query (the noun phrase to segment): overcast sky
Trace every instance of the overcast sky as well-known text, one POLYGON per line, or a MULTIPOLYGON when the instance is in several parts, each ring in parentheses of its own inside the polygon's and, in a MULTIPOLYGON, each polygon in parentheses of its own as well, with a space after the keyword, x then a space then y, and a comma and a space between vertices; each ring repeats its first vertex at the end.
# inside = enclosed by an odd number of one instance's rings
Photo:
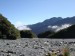
POLYGON ((52 17, 70 17, 75 16, 75 0, 0 0, 0 13, 4 15, 4 16, 8 18, 8 19, 12 24, 16 25, 20 24, 18 25, 23 25, 34 24, 35 23, 45 21, 43 20, 48 19, 52 17))

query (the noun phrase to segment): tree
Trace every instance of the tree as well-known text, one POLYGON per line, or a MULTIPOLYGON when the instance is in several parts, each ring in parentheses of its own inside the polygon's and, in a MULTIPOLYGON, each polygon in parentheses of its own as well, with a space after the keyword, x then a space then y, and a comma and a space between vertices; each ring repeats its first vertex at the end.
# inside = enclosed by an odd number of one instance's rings
POLYGON ((49 38, 47 37, 51 35, 55 32, 53 32, 49 30, 50 31, 41 32, 43 33, 38 34, 38 38, 49 38))
POLYGON ((21 37, 22 38, 32 38, 37 37, 32 31, 28 30, 22 30, 20 31, 21 37))
POLYGON ((6 18, 2 15, 0 13, 0 38, 5 39, 15 39, 20 38, 20 33, 14 26, 14 25, 10 23, 7 19, 8 18, 6 18))
POLYGON ((57 38, 66 39, 70 38, 68 39, 72 38, 70 39, 74 38, 75 40, 75 25, 73 25, 69 27, 64 29, 57 32, 51 36, 48 37, 51 38, 57 38))

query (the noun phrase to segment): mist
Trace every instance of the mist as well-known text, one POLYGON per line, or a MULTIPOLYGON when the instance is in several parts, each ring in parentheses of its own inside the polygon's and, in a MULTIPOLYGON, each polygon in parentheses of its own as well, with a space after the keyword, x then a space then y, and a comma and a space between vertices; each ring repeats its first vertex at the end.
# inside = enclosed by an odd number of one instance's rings
POLYGON ((55 25, 53 26, 48 26, 48 29, 50 29, 55 32, 57 32, 63 29, 70 27, 72 24, 64 24, 60 26, 55 25))

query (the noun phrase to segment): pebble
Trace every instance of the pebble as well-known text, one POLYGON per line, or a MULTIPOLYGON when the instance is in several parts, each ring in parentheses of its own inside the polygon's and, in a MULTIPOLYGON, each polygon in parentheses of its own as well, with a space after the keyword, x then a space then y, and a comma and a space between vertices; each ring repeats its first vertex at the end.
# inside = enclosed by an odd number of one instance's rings
MULTIPOLYGON (((50 53, 55 51, 57 52, 55 53, 61 53, 61 50, 59 49, 63 49, 61 48, 65 46, 68 45, 68 43, 71 51, 72 56, 73 56, 75 55, 75 54, 73 55, 73 54, 75 51, 75 39, 71 40, 67 39, 69 40, 59 40, 55 39, 57 40, 49 39, 51 40, 47 39, 33 39, 35 40, 31 39, 29 39, 25 38, 27 39, 24 39, 20 40, 22 39, 18 40, 20 39, 16 40, 10 40, 12 41, 8 40, 0 40, 0 56, 27 56, 27 55, 32 56, 41 56, 46 53, 47 53, 48 50, 50 53), (31 53, 31 55, 28 54, 31 53), (10 47, 9 48, 9 46, 10 46, 10 47), (58 47, 58 48, 57 49, 57 47, 58 47), (31 52, 31 50, 32 50, 32 51, 31 52), (56 51, 56 50, 57 50, 58 51, 56 51), (27 51, 28 51, 28 52, 27 53, 27 51), (40 54, 39 55, 39 53, 40 53, 40 54), (4 54, 5 55, 3 55, 3 54, 4 54), (64 45, 64 46, 63 46, 63 45, 64 45)), ((57 55, 60 56, 62 55, 57 55)))

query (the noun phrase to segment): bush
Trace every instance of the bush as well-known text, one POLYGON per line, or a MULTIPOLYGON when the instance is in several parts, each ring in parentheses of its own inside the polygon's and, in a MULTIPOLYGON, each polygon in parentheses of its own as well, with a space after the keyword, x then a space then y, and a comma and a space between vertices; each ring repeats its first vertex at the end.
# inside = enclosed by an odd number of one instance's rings
POLYGON ((37 37, 32 31, 28 30, 22 30, 20 31, 21 37, 22 38, 32 38, 37 37))
POLYGON ((63 53, 64 55, 65 56, 70 56, 69 50, 67 46, 66 49, 65 47, 63 53))

